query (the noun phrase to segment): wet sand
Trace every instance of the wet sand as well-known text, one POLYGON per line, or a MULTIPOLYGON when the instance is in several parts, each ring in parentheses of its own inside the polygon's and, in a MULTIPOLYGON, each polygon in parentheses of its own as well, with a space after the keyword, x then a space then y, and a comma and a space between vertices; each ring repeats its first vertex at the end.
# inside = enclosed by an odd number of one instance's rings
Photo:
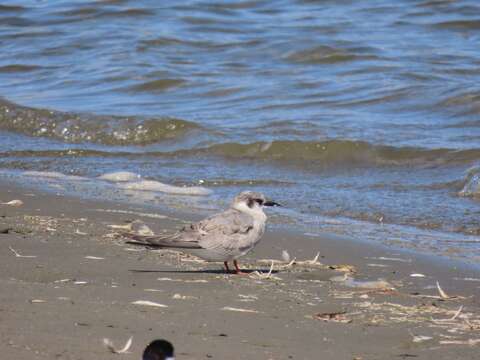
POLYGON ((23 200, 22 206, 0 205, 0 352, 5 359, 139 359, 145 345, 154 338, 167 338, 175 344, 178 359, 438 359, 477 359, 480 342, 480 313, 479 309, 480 275, 478 269, 458 262, 349 240, 328 235, 314 238, 292 232, 268 231, 260 246, 239 263, 251 272, 249 276, 225 275, 220 264, 204 263, 192 257, 169 251, 145 251, 127 246, 119 235, 119 227, 141 218, 153 231, 173 230, 182 224, 178 219, 194 220, 188 215, 163 213, 157 218, 138 215, 151 210, 120 204, 95 202, 38 192, 3 183, 0 201, 23 200), (109 338, 120 348, 131 335, 134 341, 127 354, 112 354, 102 343, 103 338, 109 338), (281 260, 281 250, 287 250, 296 263, 289 265, 281 260), (161 307, 132 304, 140 300, 166 305, 161 307), (450 298, 442 298, 436 287, 437 281, 450 298), (267 276, 271 261, 265 259, 276 259, 271 276, 267 276), (318 251, 321 255, 316 263, 304 261, 313 259, 318 251), (421 273, 426 277, 411 277, 421 273))

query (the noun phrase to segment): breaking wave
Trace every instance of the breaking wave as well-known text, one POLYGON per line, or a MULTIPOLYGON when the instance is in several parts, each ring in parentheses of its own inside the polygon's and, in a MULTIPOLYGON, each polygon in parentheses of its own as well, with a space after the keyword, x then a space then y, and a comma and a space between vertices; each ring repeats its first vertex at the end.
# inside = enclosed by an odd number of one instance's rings
POLYGON ((317 142, 290 141, 257 142, 249 144, 227 143, 215 145, 203 149, 183 151, 221 156, 227 158, 239 158, 269 161, 289 162, 293 164, 299 164, 303 162, 319 164, 327 166, 357 165, 372 165, 376 166, 385 165, 438 165, 454 163, 461 163, 474 161, 480 157, 480 149, 455 150, 451 149, 430 149, 410 147, 398 147, 382 145, 374 145, 363 141, 341 140, 330 140, 317 142))
POLYGON ((157 118, 146 118, 96 115, 62 112, 43 109, 36 109, 15 104, 4 100, 0 100, 0 130, 4 130, 19 133, 30 136, 48 137, 70 143, 76 143, 87 142, 108 145, 144 145, 182 137, 190 131, 199 130, 200 126, 194 123, 179 119, 165 117, 157 118))
POLYGON ((215 144, 207 147, 193 148, 167 152, 153 151, 104 151, 85 149, 25 151, 9 151, 0 153, 4 159, 34 157, 42 158, 77 157, 98 157, 111 158, 127 156, 132 159, 150 157, 177 158, 219 157, 227 161, 232 160, 244 160, 297 166, 310 168, 314 166, 321 167, 346 167, 365 166, 369 167, 384 166, 436 166, 475 163, 480 157, 480 148, 460 150, 443 148, 433 149, 410 147, 398 147, 382 145, 375 145, 367 142, 348 140, 329 140, 327 141, 287 141, 257 142, 244 144, 240 143, 227 143, 215 144))

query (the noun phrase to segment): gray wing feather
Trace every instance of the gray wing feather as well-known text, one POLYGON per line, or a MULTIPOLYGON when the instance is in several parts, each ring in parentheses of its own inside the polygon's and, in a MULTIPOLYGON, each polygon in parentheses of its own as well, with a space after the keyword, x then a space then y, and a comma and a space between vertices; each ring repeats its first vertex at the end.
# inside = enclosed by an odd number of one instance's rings
POLYGON ((167 236, 162 235, 158 236, 146 236, 128 233, 125 233, 124 236, 133 239, 127 242, 127 243, 136 245, 140 245, 153 248, 170 248, 193 249, 199 249, 203 248, 198 244, 198 241, 185 241, 179 236, 179 232, 173 235, 167 236))

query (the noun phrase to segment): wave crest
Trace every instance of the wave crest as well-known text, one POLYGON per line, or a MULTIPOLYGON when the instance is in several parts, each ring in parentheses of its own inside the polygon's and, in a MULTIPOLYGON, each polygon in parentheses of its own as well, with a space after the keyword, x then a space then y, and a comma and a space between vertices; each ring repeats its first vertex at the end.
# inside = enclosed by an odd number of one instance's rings
POLYGON ((110 145, 144 145, 180 137, 192 130, 201 128, 194 123, 179 119, 165 117, 145 119, 145 118, 113 116, 106 116, 72 113, 62 112, 43 109, 35 109, 14 104, 4 100, 0 100, 0 129, 32 136, 48 137, 71 143, 89 142, 110 145))

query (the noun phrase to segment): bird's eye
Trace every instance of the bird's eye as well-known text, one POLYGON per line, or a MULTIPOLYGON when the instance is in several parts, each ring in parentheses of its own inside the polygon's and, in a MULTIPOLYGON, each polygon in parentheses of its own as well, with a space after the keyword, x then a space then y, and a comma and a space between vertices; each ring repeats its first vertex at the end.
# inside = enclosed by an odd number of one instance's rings
POLYGON ((259 205, 263 205, 264 201, 261 199, 255 199, 255 203, 256 201, 259 205))

